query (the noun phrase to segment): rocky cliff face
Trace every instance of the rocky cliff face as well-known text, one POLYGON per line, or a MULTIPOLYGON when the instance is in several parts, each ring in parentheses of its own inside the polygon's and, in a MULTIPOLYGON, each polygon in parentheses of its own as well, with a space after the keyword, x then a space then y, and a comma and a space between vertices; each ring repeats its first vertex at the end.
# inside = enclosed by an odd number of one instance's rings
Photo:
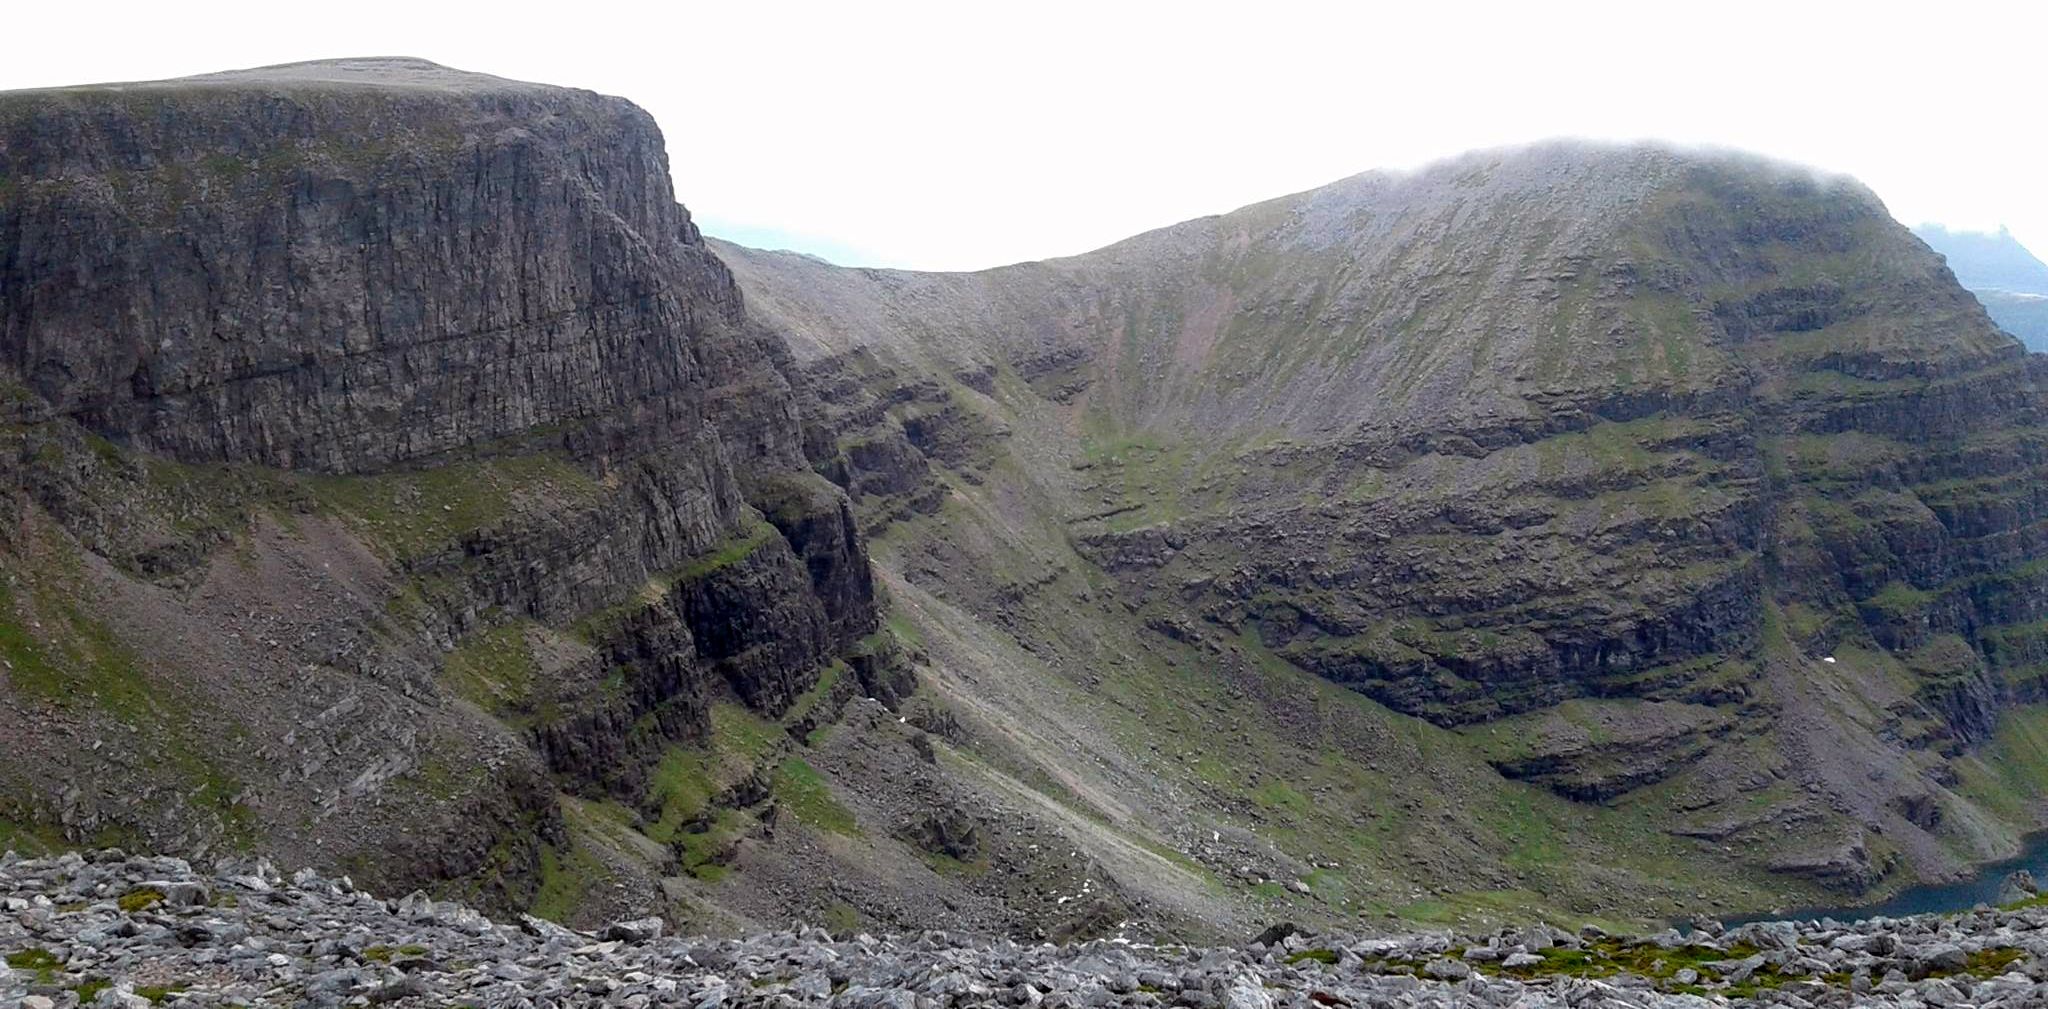
MULTIPOLYGON (((776 346, 744 330, 739 296, 671 193, 661 135, 648 115, 621 99, 454 73, 412 60, 323 63, 177 81, 12 94, 0 122, 0 167, 10 181, 0 208, 7 299, 0 349, 51 407, 120 442, 188 461, 244 461, 334 472, 367 471, 560 423, 611 416, 633 429, 704 426, 709 391, 748 380, 776 384, 776 346)), ((784 399, 784 416, 735 433, 737 447, 795 464, 801 448, 784 399)))

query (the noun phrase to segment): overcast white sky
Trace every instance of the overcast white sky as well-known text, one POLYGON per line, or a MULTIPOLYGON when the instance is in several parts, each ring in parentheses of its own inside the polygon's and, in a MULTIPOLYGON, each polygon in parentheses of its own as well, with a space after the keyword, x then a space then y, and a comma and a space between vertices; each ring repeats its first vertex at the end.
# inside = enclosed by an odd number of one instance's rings
POLYGON ((1084 251, 1130 234, 1385 166, 1409 166, 1464 150, 1561 135, 1667 139, 1748 149, 1862 177, 1902 220, 1988 229, 2001 223, 2048 257, 2048 3, 1721 2, 1301 4, 1256 0, 1225 5, 1080 3, 787 4, 746 0, 670 4, 351 2, 337 4, 149 2, 14 4, 0 88, 143 79, 340 55, 417 55, 462 68, 625 95, 651 110, 666 131, 679 195, 708 231, 754 244, 798 248, 849 264, 958 269, 1084 251))

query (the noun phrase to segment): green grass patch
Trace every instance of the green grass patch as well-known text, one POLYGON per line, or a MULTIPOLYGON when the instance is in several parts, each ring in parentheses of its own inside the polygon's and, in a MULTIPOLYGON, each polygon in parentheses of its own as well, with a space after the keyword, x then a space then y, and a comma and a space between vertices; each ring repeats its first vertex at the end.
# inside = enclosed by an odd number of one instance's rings
POLYGON ((663 754, 650 776, 648 789, 650 804, 657 812, 656 818, 645 831, 650 838, 662 843, 671 843, 685 822, 701 813, 716 791, 716 782, 703 753, 690 748, 671 746, 663 754))
POLYGON ((885 626, 898 642, 909 648, 921 648, 926 645, 922 634, 908 616, 899 609, 892 607, 885 618, 885 626))
POLYGON ((860 832, 853 813, 834 798, 826 781, 813 767, 800 758, 791 755, 778 766, 775 776, 773 792, 786 808, 801 821, 818 828, 848 836, 858 836, 860 832))
POLYGON ((542 847, 540 881, 531 906, 532 913, 539 917, 560 923, 566 923, 592 890, 611 874, 599 859, 574 835, 565 851, 552 846, 542 847))
POLYGON ((1255 884, 1251 887, 1251 891, 1258 896, 1269 902, 1281 903, 1290 902, 1294 899, 1295 895, 1279 882, 1269 880, 1255 884))
MULTIPOLYGON (((9 809, 10 816, 0 816, 0 851, 13 850, 25 854, 34 855, 62 851, 75 846, 65 838, 62 832, 49 824, 38 822, 31 817, 14 818, 18 815, 9 809)), ((0 804, 0 810, 6 810, 5 804, 0 804)))
POLYGON ((0 583, 0 655, 10 664, 9 679, 14 688, 50 703, 68 707, 88 706, 104 710, 130 725, 145 725, 158 715, 158 706, 147 681, 132 656, 107 627, 86 615, 62 590, 37 583, 27 593, 34 605, 24 608, 22 595, 11 585, 0 583))
POLYGON ((685 825, 701 816, 718 793, 753 772, 787 737, 778 727, 745 708, 725 702, 714 705, 711 714, 712 732, 704 747, 668 746, 650 776, 644 806, 652 820, 644 833, 658 843, 673 844, 685 825))
POLYGON ((550 454, 444 464, 428 469, 361 476, 324 476, 308 478, 306 484, 315 499, 325 506, 356 519, 374 541, 383 544, 400 560, 414 560, 453 546, 463 535, 494 525, 510 513, 524 497, 548 500, 595 501, 599 490, 597 482, 564 459, 550 454))
POLYGON ((811 713, 830 696, 842 677, 850 671, 843 662, 834 661, 823 670, 815 684, 796 698, 782 717, 781 722, 786 725, 791 725, 799 722, 811 713))
MULTIPOLYGON (((1577 948, 1556 947, 1538 952, 1543 962, 1510 968, 1481 964, 1484 971, 1529 980, 1548 977, 1604 978, 1626 973, 1665 983, 1668 989, 1678 971, 1691 969, 1704 979, 1713 980, 1719 972, 1710 964, 1743 959, 1755 955, 1757 948, 1741 942, 1723 950, 1701 945, 1690 945, 1669 949, 1653 944, 1628 944, 1613 940, 1602 940, 1577 948)), ((1776 987, 1787 980, 1767 967, 1756 972, 1744 984, 1755 988, 1776 987)))
POLYGON ((2031 704, 2010 708, 2002 713, 1991 741, 1956 764, 1962 780, 1959 790, 1968 798, 1997 813, 2008 823, 2032 823, 2044 798, 2048 798, 2048 704, 2031 704))
POLYGON ((2006 973, 2027 956, 2024 950, 2010 947, 1987 947, 1969 955, 1963 971, 1980 979, 1994 978, 2006 973))
POLYGON ((452 802, 472 795, 488 785, 491 779, 488 768, 470 761, 450 759, 447 749, 461 745, 451 740, 437 739, 427 747, 419 764, 400 780, 416 789, 419 795, 441 803, 452 802))
POLYGON ((853 906, 843 901, 835 901, 821 912, 821 926, 836 935, 844 935, 856 932, 860 929, 862 923, 860 914, 853 906))
POLYGON ((553 721, 553 713, 536 704, 534 694, 537 669, 527 637, 529 623, 519 621, 472 634, 443 658, 442 682, 457 695, 500 717, 523 727, 553 721))
POLYGON ((156 889, 140 888, 129 892, 118 899, 117 906, 125 913, 135 913, 148 909, 165 901, 165 895, 156 889))
POLYGON ((1886 584, 1883 589, 1859 603, 1862 608, 1888 622, 1906 621, 1917 617, 1934 598, 1934 594, 1913 588, 1900 581, 1893 581, 1886 584))
POLYGON ((752 818, 735 809, 721 808, 691 822, 672 835, 671 847, 686 873, 709 882, 718 882, 730 872, 726 862, 735 841, 746 832, 752 822, 752 818))
POLYGON ((1255 800, 1261 805, 1273 810, 1281 810, 1298 815, 1306 814, 1309 810, 1310 804, 1308 798, 1292 786, 1283 781, 1268 781, 1260 786, 1254 793, 1255 800))
POLYGON ((955 876, 977 876, 985 874, 989 867, 985 858, 978 857, 975 861, 963 860, 946 853, 922 851, 919 854, 923 862, 935 872, 942 875, 955 876))
POLYGON ((5 962, 11 969, 33 973, 40 984, 48 984, 52 982, 56 971, 62 966, 62 962, 51 952, 39 947, 31 947, 5 955, 5 962))
POLYGON ((183 692, 160 689, 145 672, 137 656, 106 625, 86 612, 79 600, 89 597, 82 562, 73 548, 58 543, 46 554, 31 554, 21 578, 0 582, 0 654, 11 666, 7 678, 16 691, 70 710, 100 712, 136 730, 154 750, 150 758, 185 786, 183 796, 195 811, 215 815, 223 843, 245 851, 253 846, 257 828, 253 812, 236 800, 242 785, 214 759, 217 748, 246 738, 246 730, 222 713, 197 708, 183 692))
POLYGON ((754 521, 740 533, 725 540, 710 551, 691 560, 674 572, 675 581, 691 581, 739 563, 779 535, 773 526, 764 521, 754 521))

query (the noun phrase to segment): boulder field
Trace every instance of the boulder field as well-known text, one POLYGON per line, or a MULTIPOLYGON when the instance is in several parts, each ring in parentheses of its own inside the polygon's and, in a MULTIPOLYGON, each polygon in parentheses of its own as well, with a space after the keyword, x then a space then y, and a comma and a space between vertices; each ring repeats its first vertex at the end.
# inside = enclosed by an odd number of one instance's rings
POLYGON ((134 1009, 150 1006, 651 1006, 1026 1007, 1184 1006, 1193 1009, 1485 1007, 1931 1006, 2022 1007, 2048 1001, 2048 905, 1855 923, 1772 921, 1725 930, 1713 922, 1638 938, 1536 925, 1473 935, 1438 933, 1359 937, 1273 926, 1244 946, 1202 948, 1105 939, 1073 944, 1028 944, 939 931, 882 937, 806 927, 729 939, 666 937, 660 919, 625 920, 583 933, 526 915, 510 923, 419 893, 389 901, 308 869, 284 876, 267 861, 226 862, 204 873, 184 861, 105 850, 44 859, 0 858, 0 943, 9 971, 0 977, 0 1005, 47 1009, 84 1005, 134 1009))

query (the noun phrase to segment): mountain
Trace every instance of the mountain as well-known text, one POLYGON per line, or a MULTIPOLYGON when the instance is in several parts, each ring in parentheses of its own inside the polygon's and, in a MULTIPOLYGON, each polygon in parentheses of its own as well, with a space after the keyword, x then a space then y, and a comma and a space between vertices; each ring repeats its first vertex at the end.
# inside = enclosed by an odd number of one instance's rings
POLYGON ((387 58, 0 95, 0 345, 8 387, 0 531, 0 791, 0 847, 111 844, 195 856, 249 853, 578 924, 653 913, 698 932, 807 920, 842 930, 947 927, 1030 936, 1237 934, 1262 921, 1643 920, 1879 892, 2006 854, 2043 821, 2044 691, 2038 366, 1862 186, 1738 156, 1571 144, 1479 153, 1413 173, 1371 173, 1070 258, 961 275, 860 270, 703 239, 673 196, 660 130, 627 101, 387 58))
POLYGON ((1996 234, 1949 230, 1939 225, 1922 225, 1913 232, 1945 257, 1960 282, 1975 293, 1997 324, 2020 338, 2032 351, 2048 350, 2048 264, 2044 264, 2003 228, 1996 234))
MULTIPOLYGON (((753 306, 814 369, 848 358, 952 381, 951 401, 1008 431, 984 482, 962 484, 931 516, 880 531, 875 552, 885 577, 980 613, 1104 695, 1135 673, 1097 642, 1139 622, 1141 656, 1216 671, 1132 690, 1117 703, 1141 722, 1226 745, 1181 752, 1203 794, 1255 813, 1262 834, 1369 866, 1345 884, 1457 865, 1461 875, 1403 910, 1476 909, 1529 892, 1590 911, 1602 885, 1641 894, 1634 903, 1731 887, 1765 901, 1809 884, 1855 891, 1951 873, 2038 822, 2039 790, 2022 782, 2038 720, 2040 378, 2036 365, 1863 186, 1743 157, 1558 143, 1475 155, 1409 174, 1377 173, 1141 236, 1084 256, 954 276, 846 269, 714 243, 753 306), (1353 706, 1300 683, 1299 671, 1371 702, 1353 706), (1199 693, 1220 675, 1228 699, 1199 693)), ((870 516, 898 506, 855 476, 856 505, 870 516)), ((841 434, 850 461, 868 457, 866 433, 841 434)), ((928 426, 919 410, 901 424, 914 437, 928 426)))
POLYGON ((1938 224, 1925 224, 1914 229, 1914 234, 1944 256, 1960 282, 1971 290, 1992 289, 2014 292, 2048 295, 2048 267, 2003 228, 1995 233, 1950 230, 1938 224))
POLYGON ((2048 294, 2029 294, 1979 288, 1975 293, 1993 319, 2003 328, 2019 338, 2032 351, 2048 351, 2048 294))

